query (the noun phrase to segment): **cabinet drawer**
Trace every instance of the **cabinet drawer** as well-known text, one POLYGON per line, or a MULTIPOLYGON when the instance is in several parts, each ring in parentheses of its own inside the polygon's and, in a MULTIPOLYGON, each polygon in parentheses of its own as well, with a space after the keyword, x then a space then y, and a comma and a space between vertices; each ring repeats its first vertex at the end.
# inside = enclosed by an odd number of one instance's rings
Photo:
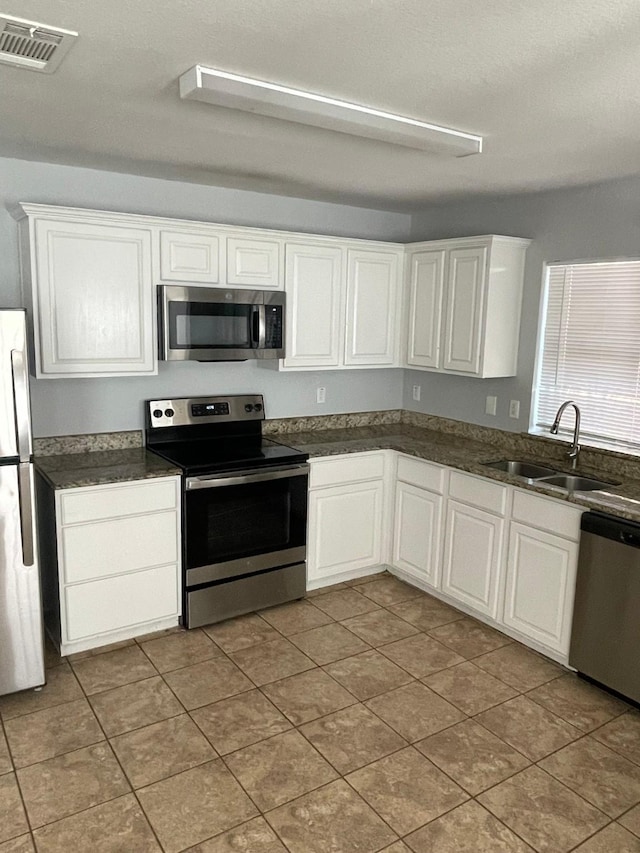
POLYGON ((61 532, 62 560, 66 584, 108 576, 178 561, 178 542, 177 519, 175 510, 146 515, 115 519, 63 528, 61 532))
POLYGON ((173 616, 178 614, 178 569, 176 565, 169 565, 127 575, 99 580, 70 587, 65 590, 65 600, 67 635, 66 640, 72 641, 173 616))
POLYGON ((453 472, 450 477, 449 493, 450 497, 466 503, 500 515, 505 515, 508 487, 474 476, 453 472))
POLYGON ((65 491, 60 493, 60 517, 62 525, 66 525, 110 518, 116 518, 137 514, 175 508, 178 503, 178 478, 163 478, 158 480, 138 481, 128 484, 120 484, 98 489, 91 488, 65 491))
POLYGON ((444 492, 446 477, 446 469, 431 463, 405 456, 399 456, 398 460, 397 475, 398 480, 441 494, 444 492))
POLYGON ((311 460, 310 483, 311 488, 336 485, 343 483, 364 481, 374 479, 382 479, 384 472, 384 457, 382 452, 370 454, 360 454, 315 460, 311 460))
POLYGON ((567 538, 573 541, 578 541, 580 532, 580 520, 584 510, 550 498, 535 495, 515 488, 512 515, 515 520, 567 538))

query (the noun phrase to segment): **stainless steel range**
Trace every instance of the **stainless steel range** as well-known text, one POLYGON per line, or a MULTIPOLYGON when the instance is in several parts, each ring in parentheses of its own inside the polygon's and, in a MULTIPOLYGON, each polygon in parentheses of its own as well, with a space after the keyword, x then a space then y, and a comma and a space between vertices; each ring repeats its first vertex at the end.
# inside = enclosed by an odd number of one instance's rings
POLYGON ((183 621, 186 627, 206 625, 257 609, 302 597, 306 588, 306 535, 308 476, 308 455, 263 437, 264 403, 261 395, 146 400, 146 447, 181 468, 183 473, 183 621))

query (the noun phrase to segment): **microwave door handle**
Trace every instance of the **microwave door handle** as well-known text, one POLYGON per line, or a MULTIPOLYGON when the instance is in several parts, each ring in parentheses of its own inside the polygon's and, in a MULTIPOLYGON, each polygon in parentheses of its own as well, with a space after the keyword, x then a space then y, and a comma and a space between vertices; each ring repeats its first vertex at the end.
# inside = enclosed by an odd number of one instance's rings
POLYGON ((252 329, 252 340, 253 346, 259 349, 265 349, 266 331, 266 306, 262 304, 253 306, 252 329))

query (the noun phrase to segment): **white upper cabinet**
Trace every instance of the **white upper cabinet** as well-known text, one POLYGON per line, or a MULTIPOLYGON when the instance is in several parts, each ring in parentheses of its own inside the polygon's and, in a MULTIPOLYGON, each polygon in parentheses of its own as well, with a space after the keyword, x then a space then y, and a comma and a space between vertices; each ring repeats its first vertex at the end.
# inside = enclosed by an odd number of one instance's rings
POLYGON ((221 266, 220 262, 221 246, 221 237, 209 230, 190 229, 186 231, 160 228, 160 277, 163 282, 180 282, 216 285, 221 283, 221 266))
POLYGON ((152 262, 152 229, 87 217, 75 221, 67 215, 63 218, 46 215, 29 216, 22 224, 23 246, 23 279, 24 295, 34 327, 35 373, 40 378, 80 375, 90 377, 156 373, 157 369, 152 262))
POLYGON ((379 252, 349 249, 347 267, 347 321, 345 355, 345 365, 393 365, 395 360, 397 315, 399 310, 397 299, 400 259, 397 253, 379 252))
POLYGON ((530 240, 490 235, 417 244, 408 247, 409 295, 409 308, 406 365, 411 367, 483 378, 516 375, 525 253, 530 240))
POLYGON ((270 240, 262 240, 251 237, 240 237, 228 236, 226 242, 226 281, 231 286, 265 289, 282 289, 282 263, 281 259, 282 249, 282 241, 276 239, 270 240))
POLYGON ((341 360, 341 331, 343 327, 341 298, 343 257, 341 248, 304 244, 288 244, 286 248, 286 271, 287 293, 286 316, 286 356, 283 367, 338 367, 341 360))

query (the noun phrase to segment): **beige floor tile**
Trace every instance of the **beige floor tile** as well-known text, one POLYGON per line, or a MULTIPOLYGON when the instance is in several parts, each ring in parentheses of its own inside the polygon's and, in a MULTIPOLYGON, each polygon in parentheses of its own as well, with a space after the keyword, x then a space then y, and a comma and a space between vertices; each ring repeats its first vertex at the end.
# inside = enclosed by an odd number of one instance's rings
POLYGON ((471 618, 464 618, 457 621, 431 629, 428 633, 440 642, 446 645, 465 658, 473 658, 510 644, 514 642, 509 637, 471 618))
POLYGON ((524 696, 519 696, 474 717, 480 723, 533 761, 537 761, 580 737, 582 733, 577 729, 524 696))
POLYGON ((426 634, 419 634, 391 643, 380 648, 380 652, 406 670, 415 677, 419 678, 463 662, 464 658, 426 634))
POLYGON ((588 732, 608 722, 628 709, 625 703, 573 674, 567 673, 531 691, 527 695, 539 704, 556 714, 583 731, 588 732))
POLYGON ((341 620, 366 613, 378 609, 379 605, 360 593, 354 588, 344 588, 325 593, 313 598, 314 605, 336 620, 341 620))
POLYGON ((392 576, 387 576, 379 580, 374 580, 360 587, 358 591, 365 595, 377 603, 385 607, 392 605, 411 599, 420 597, 424 594, 420 589, 403 582, 392 576))
POLYGON ((474 663, 507 684, 522 692, 532 689, 557 677, 564 672, 559 665, 516 643, 508 645, 474 659, 474 663))
POLYGON ((333 780, 337 777, 336 772, 296 730, 281 734, 228 755, 225 760, 229 768, 262 811, 274 808, 333 780))
POLYGON ((637 836, 640 837, 640 804, 619 818, 619 822, 637 836))
POLYGON ((532 848, 526 844, 501 822, 476 802, 471 801, 463 804, 408 836, 406 840, 415 853, 533 853, 532 848))
POLYGON ((414 682, 367 701, 365 704, 403 737, 410 742, 418 741, 463 719, 464 715, 459 710, 422 684, 414 682))
POLYGON ((342 589, 348 588, 348 584, 343 582, 317 588, 312 590, 307 590, 305 594, 305 599, 310 599, 342 589))
POLYGON ((4 721, 26 714, 72 701, 83 697, 82 690, 69 665, 65 663, 46 672, 47 683, 40 691, 28 690, 0 697, 0 714, 4 721))
POLYGON ((127 851, 138 853, 161 853, 161 849, 134 795, 127 795, 89 809, 37 830, 34 834, 38 848, 38 853, 66 853, 88 851, 95 853, 123 853, 127 851))
POLYGON ((324 666, 325 671, 362 701, 411 682, 412 678, 407 672, 393 663, 377 651, 370 651, 324 666))
POLYGON ((246 853, 287 853, 286 849, 279 840, 275 833, 261 816, 210 840, 204 842, 184 853, 236 853, 240 851, 246 853))
POLYGON ((44 660, 46 669, 51 669, 62 664, 65 660, 60 654, 58 650, 45 632, 44 645, 44 660))
POLYGON ((308 601, 302 600, 280 605, 260 612, 261 617, 282 634, 288 636, 333 622, 331 617, 308 601))
POLYGON ((247 677, 229 660, 221 657, 199 663, 174 671, 165 674, 164 678, 166 682, 188 711, 228 697, 252 688, 253 686, 247 677))
POLYGON ((356 703, 355 697, 322 670, 315 669, 266 685, 262 691, 285 715, 296 726, 309 721, 356 703))
POLYGON ((139 790, 137 794, 141 804, 166 853, 176 853, 210 838, 257 815, 257 810, 219 758, 139 790))
POLYGON ((100 655, 109 652, 136 645, 135 639, 126 639, 79 652, 67 656, 66 660, 73 663, 100 655))
POLYGON ((479 796, 479 801, 539 853, 566 853, 605 825, 609 821, 606 816, 538 767, 530 767, 479 796))
POLYGON ((30 835, 24 835, 2 843, 0 841, 0 853, 35 853, 35 849, 30 835))
POLYGON ((615 719, 593 733, 593 737, 636 763, 640 765, 640 711, 632 710, 615 719))
POLYGON ((123 686, 91 697, 91 704, 108 737, 120 734, 183 713, 184 709, 161 677, 157 676, 136 683, 123 686))
POLYGON ((348 773, 402 748, 406 745, 406 741, 365 707, 359 704, 336 712, 302 726, 299 730, 333 766, 342 774, 348 773))
POLYGON ((575 849, 575 853, 640 853, 640 839, 634 836, 617 824, 612 823, 599 832, 586 842, 575 849))
POLYGON ((231 658, 256 685, 260 686, 315 667, 315 663, 288 640, 281 638, 229 654, 231 658))
POLYGON ((141 648, 150 659, 158 671, 163 673, 213 658, 222 655, 221 651, 205 633, 199 630, 182 631, 141 643, 141 648))
POLYGON ((333 623, 328 625, 320 627, 294 635, 290 639, 297 647, 317 664, 322 665, 360 653, 369 649, 369 645, 339 624, 333 623))
POLYGON ((474 715, 516 696, 517 691, 476 666, 470 661, 466 661, 424 678, 424 683, 468 715, 474 715))
POLYGON ((342 622, 344 626, 366 642, 373 646, 378 646, 398 640, 418 633, 418 629, 383 608, 369 613, 347 619, 342 622))
POLYGON ((72 667, 86 694, 91 695, 156 675, 157 671, 143 652, 134 643, 134 645, 74 662, 72 667))
POLYGON ((267 815, 267 819, 284 841, 290 853, 326 853, 332 851, 343 853, 376 853, 383 847, 397 840, 395 834, 352 788, 341 779, 274 810, 267 815))
POLYGON ((202 630, 227 653, 233 652, 279 638, 280 634, 257 614, 251 614, 208 626, 202 630))
POLYGON ((290 729, 291 725, 272 703, 258 690, 252 690, 206 706, 193 711, 191 716, 219 753, 224 755, 290 729))
POLYGON ((361 575, 359 577, 344 581, 344 585, 348 587, 357 587, 375 580, 391 577, 390 573, 385 570, 381 571, 376 570, 373 573, 361 575))
POLYGON ((525 757, 473 720, 466 720, 435 734, 416 744, 418 749, 472 795, 476 795, 526 767, 530 762, 525 757))
POLYGON ((73 702, 25 715, 6 722, 5 729, 16 767, 23 767, 104 740, 104 734, 89 704, 86 699, 79 699, 73 702))
POLYGON ((383 849, 380 853, 411 853, 410 849, 401 841, 399 841, 390 846, 383 849))
POLYGON ((4 733, 2 729, 2 725, 0 723, 0 775, 10 772, 13 768, 12 762, 4 733))
POLYGON ((633 806, 640 802, 640 767, 588 736, 556 752, 539 763, 542 768, 611 817, 616 818, 633 806))
POLYGON ((98 744, 56 757, 17 771, 19 781, 31 825, 35 828, 61 819, 81 810, 100 804, 130 791, 129 786, 108 744, 98 744))
POLYGON ((9 773, 0 777, 0 842, 9 840, 28 832, 29 828, 23 806, 15 774, 9 773))
POLYGON ((466 800, 469 796, 464 791, 416 750, 412 746, 372 763, 348 775, 347 780, 387 823, 401 836, 409 833, 466 800))
POLYGON ((464 618, 464 614, 437 599, 425 594, 418 598, 392 605, 388 608, 396 615, 415 626, 421 631, 427 631, 433 628, 464 618))
POLYGON ((148 785, 175 774, 212 760, 217 757, 216 752, 189 716, 185 714, 119 736, 111 740, 111 745, 133 787, 138 788, 148 785))

